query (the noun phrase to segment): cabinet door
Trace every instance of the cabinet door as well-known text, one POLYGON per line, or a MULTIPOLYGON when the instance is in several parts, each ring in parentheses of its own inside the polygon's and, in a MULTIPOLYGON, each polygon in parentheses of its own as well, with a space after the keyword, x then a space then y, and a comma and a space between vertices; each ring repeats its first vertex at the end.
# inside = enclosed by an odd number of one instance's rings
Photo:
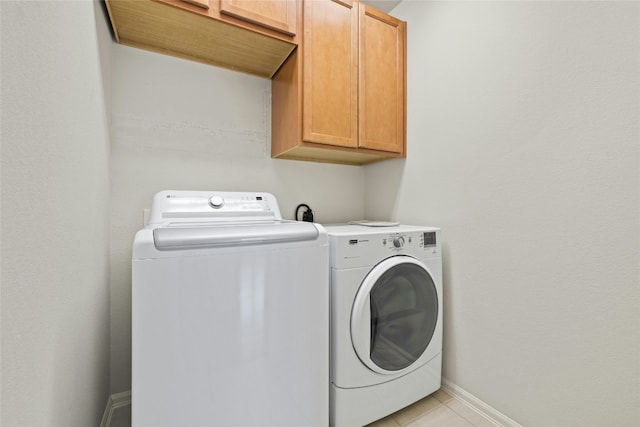
POLYGON ((193 4, 204 9, 209 9, 210 6, 209 1, 210 0, 181 0, 188 3, 193 4))
POLYGON ((220 12, 264 27, 272 29, 291 36, 296 35, 296 4, 295 0, 220 0, 220 12))
POLYGON ((387 151, 397 153, 404 153, 405 139, 405 92, 406 24, 402 21, 361 4, 360 8, 359 71, 359 147, 387 151))
POLYGON ((358 27, 358 3, 350 0, 315 0, 304 2, 303 80, 303 141, 350 147, 356 147, 358 119, 357 104, 358 57, 357 53, 358 27))

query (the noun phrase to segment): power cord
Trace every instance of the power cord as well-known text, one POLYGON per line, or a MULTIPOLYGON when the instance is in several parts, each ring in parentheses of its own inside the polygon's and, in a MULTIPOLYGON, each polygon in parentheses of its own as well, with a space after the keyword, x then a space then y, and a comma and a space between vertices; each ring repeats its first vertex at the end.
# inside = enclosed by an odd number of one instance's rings
POLYGON ((306 204, 301 204, 296 207, 295 214, 295 220, 299 222, 298 216, 300 208, 306 208, 302 215, 302 221, 308 222, 312 222, 314 221, 314 217, 312 209, 306 204))

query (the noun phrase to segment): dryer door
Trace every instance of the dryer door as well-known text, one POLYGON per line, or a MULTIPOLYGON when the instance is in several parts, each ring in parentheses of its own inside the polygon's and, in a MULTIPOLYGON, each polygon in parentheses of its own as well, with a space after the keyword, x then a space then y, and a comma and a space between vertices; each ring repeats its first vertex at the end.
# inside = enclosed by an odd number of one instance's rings
POLYGON ((373 371, 383 374, 401 374, 422 365, 426 360, 421 359, 433 336, 438 318, 438 296, 434 279, 426 266, 420 261, 408 256, 395 256, 385 260, 373 268, 365 278, 356 295, 351 318, 351 336, 354 347, 360 360, 373 371))

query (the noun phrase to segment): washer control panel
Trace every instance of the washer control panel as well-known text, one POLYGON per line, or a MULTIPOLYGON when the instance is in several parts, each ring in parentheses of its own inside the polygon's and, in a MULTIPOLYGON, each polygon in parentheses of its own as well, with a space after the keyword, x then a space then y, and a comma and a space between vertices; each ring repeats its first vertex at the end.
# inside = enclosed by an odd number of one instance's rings
POLYGON ((282 218, 275 197, 268 193, 258 192, 254 193, 246 192, 199 191, 163 191, 155 194, 149 224, 200 222, 222 222, 254 220, 258 221, 267 220, 275 220, 279 222, 282 218))

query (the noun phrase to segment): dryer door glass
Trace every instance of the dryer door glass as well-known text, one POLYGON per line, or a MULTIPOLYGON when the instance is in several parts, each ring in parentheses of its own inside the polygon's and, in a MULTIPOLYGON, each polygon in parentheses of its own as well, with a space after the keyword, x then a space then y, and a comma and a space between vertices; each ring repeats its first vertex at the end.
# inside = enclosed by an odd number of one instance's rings
POLYGON ((370 332, 370 358, 379 367, 388 371, 397 371, 408 367, 422 355, 431 340, 436 326, 438 313, 438 299, 436 287, 432 278, 426 270, 413 263, 404 263, 393 266, 381 275, 371 289, 370 298, 371 327, 370 332))

